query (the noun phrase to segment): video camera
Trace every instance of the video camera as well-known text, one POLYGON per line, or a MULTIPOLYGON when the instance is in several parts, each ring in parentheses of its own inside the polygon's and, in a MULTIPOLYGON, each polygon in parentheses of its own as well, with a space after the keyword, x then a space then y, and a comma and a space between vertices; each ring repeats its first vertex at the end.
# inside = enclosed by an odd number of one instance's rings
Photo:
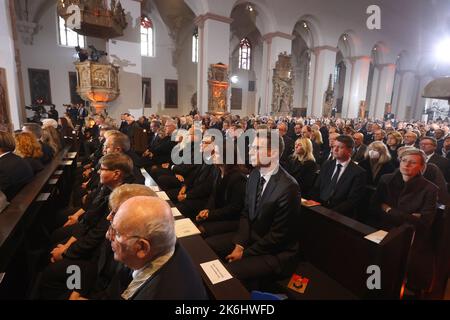
POLYGON ((30 106, 25 106, 25 109, 35 111, 33 112, 46 113, 46 110, 44 106, 40 105, 34 105, 30 106))

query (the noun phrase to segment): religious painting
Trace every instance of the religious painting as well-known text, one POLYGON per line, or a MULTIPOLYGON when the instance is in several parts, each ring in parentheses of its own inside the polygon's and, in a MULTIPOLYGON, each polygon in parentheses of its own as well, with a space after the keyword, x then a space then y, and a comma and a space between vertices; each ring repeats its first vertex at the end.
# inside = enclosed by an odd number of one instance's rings
POLYGON ((33 69, 28 69, 29 80, 31 97, 31 103, 36 105, 36 101, 41 99, 43 104, 46 105, 52 104, 49 70, 33 69))
POLYGON ((77 77, 76 72, 69 72, 69 79, 70 95, 70 99, 72 104, 77 104, 79 103, 84 104, 84 102, 77 92, 77 77))
POLYGON ((8 92, 7 88, 6 75, 6 71, 4 68, 0 68, 0 130, 5 131, 9 131, 12 129, 12 125, 10 117, 9 106, 8 92))
POLYGON ((176 80, 167 80, 166 78, 165 83, 165 108, 178 108, 178 81, 176 80))
POLYGON ((151 78, 142 78, 142 93, 144 108, 151 108, 151 78))
POLYGON ((231 88, 231 109, 234 110, 241 110, 242 108, 242 88, 231 88))

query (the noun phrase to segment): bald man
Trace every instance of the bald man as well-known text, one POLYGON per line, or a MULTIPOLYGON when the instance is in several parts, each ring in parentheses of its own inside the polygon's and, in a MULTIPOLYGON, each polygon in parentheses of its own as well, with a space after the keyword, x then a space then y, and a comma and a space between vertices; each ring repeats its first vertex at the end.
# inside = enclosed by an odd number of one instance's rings
POLYGON ((358 132, 353 135, 353 137, 355 144, 353 150, 352 156, 352 160, 358 163, 365 159, 364 158, 364 157, 367 147, 363 142, 364 140, 364 136, 362 133, 358 132))
POLYGON ((114 253, 114 259, 122 263, 132 270, 132 279, 127 288, 121 294, 122 299, 130 300, 207 299, 207 295, 201 278, 195 266, 186 252, 176 241, 173 215, 168 204, 159 198, 139 196, 125 201, 120 207, 116 214, 112 213, 107 217, 111 224, 106 237, 111 241, 111 246, 114 253))

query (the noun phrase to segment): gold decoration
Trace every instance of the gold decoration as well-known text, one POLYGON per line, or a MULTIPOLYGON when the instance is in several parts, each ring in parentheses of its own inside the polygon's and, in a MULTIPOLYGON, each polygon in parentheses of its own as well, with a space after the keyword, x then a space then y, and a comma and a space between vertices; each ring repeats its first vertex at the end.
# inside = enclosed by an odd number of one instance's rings
POLYGON ((215 115, 223 115, 228 114, 227 101, 227 94, 229 85, 228 66, 221 63, 216 64, 211 64, 208 74, 209 97, 208 102, 208 113, 215 115))
POLYGON ((119 96, 120 92, 118 82, 118 67, 108 63, 102 63, 91 61, 75 62, 77 73, 77 92, 81 97, 82 99, 90 101, 95 108, 97 113, 101 113, 106 106, 106 103, 113 101, 119 96))
POLYGON ((72 14, 67 12, 67 8, 72 5, 77 5, 80 9, 81 25, 81 29, 72 29, 76 32, 82 35, 96 37, 104 39, 108 39, 123 36, 123 32, 126 28, 128 24, 126 20, 126 16, 121 4, 120 1, 112 0, 108 9, 106 5, 106 1, 100 0, 58 0, 57 7, 58 15, 62 17, 66 22, 72 14))

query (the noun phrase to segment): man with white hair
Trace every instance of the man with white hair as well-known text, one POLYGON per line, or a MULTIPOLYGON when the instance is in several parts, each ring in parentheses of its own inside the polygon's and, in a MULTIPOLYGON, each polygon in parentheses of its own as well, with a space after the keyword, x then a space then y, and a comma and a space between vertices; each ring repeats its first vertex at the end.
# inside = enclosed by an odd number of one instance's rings
POLYGON ((125 291, 120 294, 122 298, 128 300, 182 299, 207 299, 207 295, 201 278, 195 266, 183 247, 176 243, 176 239, 173 216, 169 205, 164 201, 154 197, 148 197, 138 196, 125 201, 119 208, 116 214, 112 213, 107 217, 111 224, 106 237, 111 241, 111 246, 114 253, 114 259, 122 263, 132 270, 132 279, 125 291))

